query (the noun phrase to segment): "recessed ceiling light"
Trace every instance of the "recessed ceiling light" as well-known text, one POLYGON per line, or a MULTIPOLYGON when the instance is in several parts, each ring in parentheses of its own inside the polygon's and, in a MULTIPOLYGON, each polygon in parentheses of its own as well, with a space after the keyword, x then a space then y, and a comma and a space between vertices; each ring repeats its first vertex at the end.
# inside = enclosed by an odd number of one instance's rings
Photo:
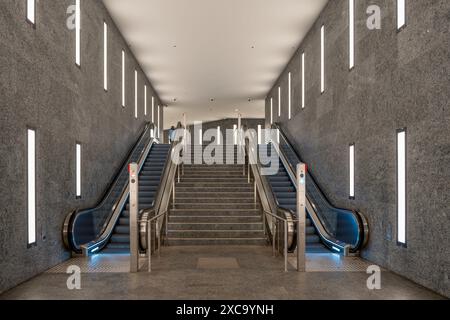
POLYGON ((213 102, 216 100, 213 98, 211 98, 210 101, 213 102))

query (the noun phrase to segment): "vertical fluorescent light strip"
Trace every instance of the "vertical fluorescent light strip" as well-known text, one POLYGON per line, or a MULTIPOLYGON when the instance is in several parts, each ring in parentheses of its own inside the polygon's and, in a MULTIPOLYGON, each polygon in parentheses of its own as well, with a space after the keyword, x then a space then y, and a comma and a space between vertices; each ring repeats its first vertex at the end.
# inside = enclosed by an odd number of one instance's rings
POLYGON ((306 87, 305 80, 305 53, 302 53, 302 87, 302 109, 306 108, 305 107, 305 85, 306 87))
POLYGON ((36 10, 36 0, 27 0, 27 20, 34 25, 36 21, 35 22, 36 10))
POLYGON ((262 142, 262 126, 260 125, 258 125, 258 144, 261 144, 262 142))
POLYGON ((158 104, 157 111, 157 136, 159 139, 160 135, 160 107, 158 104))
POLYGON ((77 143, 76 146, 76 197, 81 197, 81 144, 77 143))
POLYGON ((397 229, 397 241, 401 244, 406 245, 406 216, 407 212, 406 205, 406 143, 406 130, 399 130, 397 134, 397 229))
POLYGON ((220 145, 221 143, 221 129, 219 125, 217 128, 217 145, 220 145))
POLYGON ((28 167, 27 173, 28 179, 27 178, 28 190, 28 245, 36 243, 36 171, 36 161, 35 142, 36 142, 34 130, 28 129, 27 135, 28 159, 27 165, 28 167))
POLYGON ((144 115, 147 116, 147 85, 144 85, 144 115))
POLYGON ((77 66, 81 66, 81 11, 80 0, 76 0, 75 24, 76 40, 76 64, 77 66))
POLYGON ((137 120, 138 116, 138 74, 136 70, 135 71, 135 103, 135 117, 137 120))
POLYGON ((202 129, 199 129, 199 145, 202 145, 203 143, 203 133, 202 129))
POLYGON ((406 24, 406 0, 397 0, 397 29, 399 30, 405 26, 406 24))
POLYGON ((237 145, 237 125, 233 125, 233 131, 234 145, 237 145))
POLYGON ((291 114, 291 72, 289 72, 288 75, 288 119, 290 120, 292 115, 291 114))
POLYGON ((273 122, 273 98, 271 98, 270 101, 270 123, 272 126, 273 122))
POLYGON ((152 115, 151 120, 152 118, 152 123, 154 123, 154 118, 155 100, 153 96, 152 97, 152 115))
POLYGON ((104 24, 104 90, 107 91, 108 89, 108 27, 105 21, 104 24))
POLYGON ((126 102, 125 95, 125 52, 126 51, 122 50, 122 107, 125 107, 126 102))
POLYGON ((356 198, 355 197, 355 146, 356 145, 352 144, 349 147, 349 169, 350 169, 349 173, 350 177, 349 182, 350 180, 349 193, 349 197, 352 199, 356 198))
POLYGON ((325 89, 325 27, 326 26, 322 25, 321 30, 321 93, 324 93, 325 89))
POLYGON ((350 70, 354 68, 354 53, 355 29, 354 11, 355 7, 354 0, 349 0, 349 68, 350 70))
POLYGON ((278 87, 278 117, 281 117, 281 87, 278 87))

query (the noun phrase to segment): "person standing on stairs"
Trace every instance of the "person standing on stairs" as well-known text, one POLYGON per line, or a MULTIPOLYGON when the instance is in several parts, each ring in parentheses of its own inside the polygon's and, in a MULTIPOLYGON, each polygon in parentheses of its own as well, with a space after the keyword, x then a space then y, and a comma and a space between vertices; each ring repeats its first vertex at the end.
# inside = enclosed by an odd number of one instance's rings
POLYGON ((169 135, 169 143, 173 143, 175 139, 175 135, 176 131, 174 126, 170 126, 172 127, 169 129, 168 137, 169 135))

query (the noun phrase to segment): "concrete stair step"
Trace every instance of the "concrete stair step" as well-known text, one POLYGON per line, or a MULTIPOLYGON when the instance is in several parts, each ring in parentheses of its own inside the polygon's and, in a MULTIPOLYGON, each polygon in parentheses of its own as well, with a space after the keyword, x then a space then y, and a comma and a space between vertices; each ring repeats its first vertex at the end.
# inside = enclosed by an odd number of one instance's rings
POLYGON ((221 204, 222 203, 239 204, 254 204, 254 197, 229 197, 223 196, 221 197, 216 195, 215 197, 210 196, 206 197, 204 194, 198 194, 197 196, 187 197, 182 197, 177 195, 175 202, 176 205, 181 204, 187 204, 194 203, 194 204, 199 202, 203 204, 216 204, 219 200, 221 204))
POLYGON ((219 223, 211 222, 207 223, 191 222, 169 222, 169 231, 176 230, 193 230, 198 231, 203 230, 207 230, 211 231, 218 230, 222 231, 227 230, 250 230, 263 231, 263 226, 262 222, 250 223, 246 222, 240 223, 219 223))
POLYGON ((231 193, 235 194, 241 193, 245 194, 249 193, 253 194, 255 188, 251 185, 231 186, 213 187, 215 186, 199 187, 184 187, 177 184, 176 189, 177 194, 181 193, 192 194, 215 193, 219 193, 223 192, 224 194, 231 193))
POLYGON ((220 239, 214 238, 200 238, 202 239, 194 238, 177 238, 169 237, 167 240, 167 244, 170 246, 192 246, 211 245, 209 246, 218 245, 253 245, 262 246, 267 244, 267 240, 263 237, 259 238, 249 238, 245 239, 239 238, 224 238, 220 239))
POLYGON ((189 216, 260 216, 261 218, 261 213, 260 209, 256 208, 244 209, 222 208, 223 209, 215 208, 179 208, 177 209, 171 209, 169 217, 173 215, 180 216, 184 215, 189 216))
POLYGON ((251 238, 264 237, 263 230, 168 230, 168 237, 179 238, 199 238, 197 239, 206 238, 208 239, 213 238, 219 239, 226 238, 251 238))
POLYGON ((222 216, 214 215, 213 216, 209 215, 181 215, 177 216, 172 214, 169 218, 169 223, 258 223, 262 222, 262 217, 259 215, 250 215, 248 216, 244 215, 226 215, 222 216))
POLYGON ((185 164, 184 167, 185 172, 187 172, 190 170, 195 171, 193 170, 212 171, 222 171, 220 170, 229 171, 242 171, 242 166, 244 165, 218 164, 211 165, 199 164, 185 164))
POLYGON ((214 188, 223 187, 248 187, 253 188, 253 184, 252 183, 248 184, 247 181, 243 182, 239 182, 217 181, 211 180, 209 181, 203 181, 191 182, 183 181, 177 184, 177 186, 187 188, 196 188, 198 187, 202 188, 207 188, 216 187, 214 188))
POLYGON ((177 201, 175 205, 175 209, 259 209, 260 205, 259 204, 249 203, 210 203, 194 202, 196 203, 179 202, 177 201))
POLYGON ((213 200, 217 201, 216 197, 217 198, 246 198, 250 199, 254 202, 254 194, 253 190, 249 191, 241 191, 235 192, 227 191, 223 192, 217 191, 211 191, 205 188, 205 190, 201 192, 197 191, 195 192, 191 192, 181 191, 178 189, 176 189, 176 196, 181 199, 186 198, 193 198, 197 197, 208 198, 216 198, 213 200))
POLYGON ((209 171, 187 172, 185 171, 184 175, 181 177, 193 177, 191 178, 198 177, 207 177, 211 176, 216 177, 233 177, 240 178, 244 177, 242 171, 243 170, 237 171, 227 171, 221 170, 223 171, 209 171))
POLYGON ((209 181, 216 182, 226 182, 230 183, 231 182, 244 183, 248 183, 247 177, 240 175, 241 176, 232 177, 222 176, 224 177, 203 176, 197 176, 199 177, 185 175, 181 177, 181 181, 184 182, 211 182, 209 181))

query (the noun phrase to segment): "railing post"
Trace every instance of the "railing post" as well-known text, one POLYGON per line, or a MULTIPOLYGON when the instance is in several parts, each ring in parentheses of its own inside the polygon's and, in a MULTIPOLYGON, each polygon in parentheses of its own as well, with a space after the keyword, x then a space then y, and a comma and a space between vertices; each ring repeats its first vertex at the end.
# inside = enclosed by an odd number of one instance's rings
POLYGON ((168 220, 169 211, 167 211, 165 215, 165 239, 167 242, 168 232, 168 228, 169 218, 168 220))
POLYGON ((306 205, 306 165, 302 163, 297 165, 296 175, 297 185, 297 215, 298 213, 297 222, 297 271, 301 272, 305 272, 306 268, 305 250, 306 224, 305 220, 306 218, 306 213, 305 209, 306 205))
POLYGON ((276 237, 277 241, 277 257, 280 251, 280 238, 278 234, 279 228, 280 230, 279 225, 280 223, 278 219, 277 220, 277 233, 276 237))
POLYGON ((275 256, 275 226, 274 222, 273 217, 271 217, 272 233, 272 255, 275 256))
POLYGON ((139 265, 138 238, 138 209, 139 205, 138 200, 138 188, 139 184, 138 179, 138 163, 131 163, 129 166, 129 188, 130 218, 130 272, 134 273, 138 272, 139 265))
POLYGON ((267 234, 266 225, 266 214, 263 210, 263 224, 264 236, 265 238, 267 234))
POLYGON ((148 268, 148 272, 151 272, 151 247, 152 243, 151 238, 152 234, 151 233, 151 220, 149 220, 147 224, 147 248, 148 268))
POLYGON ((172 184, 173 191, 172 196, 173 203, 172 206, 173 204, 173 209, 175 209, 176 192, 175 187, 175 181, 173 181, 172 184))
POLYGON ((288 250, 287 246, 288 242, 288 223, 286 219, 284 222, 284 254, 285 272, 289 271, 288 270, 288 250))
POLYGON ((158 219, 156 219, 155 225, 156 223, 155 230, 155 235, 157 236, 158 252, 158 258, 160 258, 161 242, 161 235, 159 225, 158 219))

